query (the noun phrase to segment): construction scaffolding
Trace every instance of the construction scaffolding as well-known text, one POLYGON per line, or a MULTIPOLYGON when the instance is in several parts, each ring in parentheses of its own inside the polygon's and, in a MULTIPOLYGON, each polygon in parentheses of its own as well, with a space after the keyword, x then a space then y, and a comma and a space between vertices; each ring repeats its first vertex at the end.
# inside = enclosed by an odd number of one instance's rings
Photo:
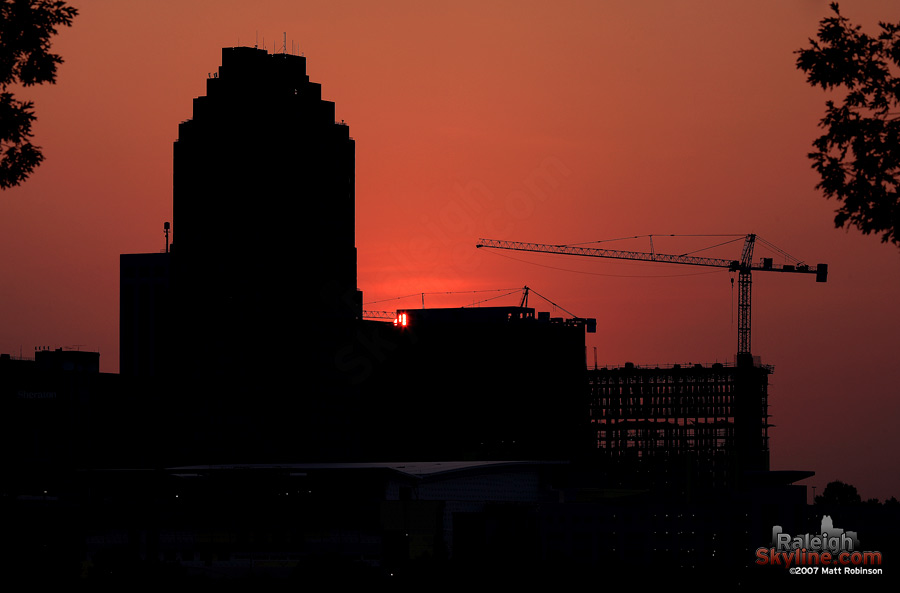
POLYGON ((657 470, 662 466, 687 468, 706 482, 723 485, 732 484, 746 471, 765 471, 769 469, 768 375, 773 371, 771 366, 758 364, 758 358, 752 365, 734 366, 717 363, 709 366, 695 365, 656 367, 641 367, 628 363, 624 367, 592 369, 588 372, 591 395, 590 420, 595 435, 598 456, 629 471, 657 470))

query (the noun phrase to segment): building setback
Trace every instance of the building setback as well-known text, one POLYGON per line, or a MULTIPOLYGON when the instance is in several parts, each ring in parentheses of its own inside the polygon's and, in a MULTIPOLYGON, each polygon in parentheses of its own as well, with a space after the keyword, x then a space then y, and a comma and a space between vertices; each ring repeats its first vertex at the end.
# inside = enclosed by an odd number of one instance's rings
POLYGON ((207 79, 207 95, 193 99, 193 118, 180 124, 174 148, 173 211, 175 288, 178 292, 178 342, 183 346, 182 361, 203 372, 232 372, 237 368, 257 369, 257 364, 296 361, 298 350, 319 350, 335 326, 361 317, 361 305, 356 286, 355 209, 355 143, 346 124, 336 121, 334 103, 321 99, 321 85, 310 81, 306 71, 306 58, 246 47, 224 48, 219 72, 207 79))

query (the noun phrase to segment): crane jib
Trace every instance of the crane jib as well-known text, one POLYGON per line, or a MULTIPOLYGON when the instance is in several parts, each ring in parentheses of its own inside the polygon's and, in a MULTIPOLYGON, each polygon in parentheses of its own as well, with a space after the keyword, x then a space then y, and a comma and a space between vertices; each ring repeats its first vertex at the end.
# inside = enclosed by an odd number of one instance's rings
POLYGON ((770 271, 788 273, 815 274, 817 282, 827 282, 828 265, 821 263, 812 267, 804 263, 790 264, 775 264, 772 258, 763 258, 760 264, 752 264, 753 249, 757 238, 755 234, 747 234, 741 260, 732 260, 691 256, 604 249, 564 245, 554 245, 485 239, 479 239, 476 248, 486 247, 501 249, 582 256, 633 260, 724 268, 739 273, 738 328, 738 356, 748 360, 750 355, 751 285, 751 271, 770 271))
POLYGON ((717 258, 706 258, 693 256, 619 250, 602 249, 562 245, 555 245, 485 239, 479 239, 476 248, 485 247, 521 251, 526 251, 618 259, 623 259, 722 268, 735 272, 743 270, 750 271, 771 271, 793 273, 809 273, 816 274, 816 282, 823 282, 827 280, 827 264, 819 264, 815 266, 809 266, 805 264, 789 265, 774 264, 771 258, 764 258, 763 263, 745 266, 740 261, 717 258))

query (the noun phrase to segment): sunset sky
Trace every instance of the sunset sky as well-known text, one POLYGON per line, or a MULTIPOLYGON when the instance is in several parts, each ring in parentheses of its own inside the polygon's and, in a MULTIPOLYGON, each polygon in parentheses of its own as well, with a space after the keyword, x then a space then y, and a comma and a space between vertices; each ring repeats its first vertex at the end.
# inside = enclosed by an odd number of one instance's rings
MULTIPOLYGON (((0 193, 0 352, 31 356, 36 346, 71 347, 101 352, 101 370, 118 373, 119 254, 160 251, 164 247, 163 222, 172 220, 172 146, 179 122, 191 117, 193 98, 205 94, 205 79, 221 64, 221 47, 256 44, 280 52, 283 38, 307 57, 309 73, 356 139, 358 283, 368 310, 422 306, 467 306, 526 284, 574 314, 598 319, 598 333, 588 335, 587 359, 604 365, 732 362, 737 346, 736 291, 726 270, 475 249, 478 237, 562 244, 653 234, 655 251, 680 254, 725 240, 665 237, 671 234, 756 234, 810 264, 829 263, 829 282, 817 285, 812 276, 757 273, 753 276, 753 353, 775 367, 770 392, 772 467, 816 471, 806 483, 819 489, 836 478, 857 486, 863 498, 900 496, 900 344, 900 250, 855 230, 834 229, 834 202, 823 199, 807 157, 829 94, 809 86, 794 61, 829 11, 827 0, 696 1, 424 2, 85 0, 72 28, 61 31, 52 46, 64 59, 56 84, 18 90, 19 98, 34 100, 38 117, 33 133, 47 160, 23 186, 0 193)), ((285 216, 296 217, 297 269, 328 247, 304 242, 304 229, 315 224, 291 195, 252 195, 246 205, 265 201, 283 204, 285 216)), ((880 20, 900 23, 900 2, 842 1, 842 13, 871 33, 880 20)), ((702 254, 739 259, 741 241, 702 254)), ((600 245, 645 251, 651 246, 645 238, 600 245)), ((225 251, 239 248, 243 229, 237 228, 225 251)), ((484 305, 517 303, 518 293, 484 305)), ((531 305, 552 312, 554 307, 532 296, 531 305)), ((757 247, 758 257, 780 257, 757 247)))

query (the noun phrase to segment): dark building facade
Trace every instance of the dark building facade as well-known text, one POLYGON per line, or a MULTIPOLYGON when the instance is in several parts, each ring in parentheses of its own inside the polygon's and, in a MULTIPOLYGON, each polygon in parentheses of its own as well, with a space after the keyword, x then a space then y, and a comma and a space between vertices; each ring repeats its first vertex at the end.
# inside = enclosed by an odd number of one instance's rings
MULTIPOLYGON (((14 488, 20 484, 43 483, 45 490, 58 472, 76 467, 107 465, 121 462, 123 458, 113 458, 122 447, 110 447, 111 443, 124 444, 123 431, 134 437, 138 430, 133 423, 128 427, 123 426, 122 418, 130 415, 135 406, 120 396, 119 376, 99 372, 99 353, 58 348, 37 350, 32 359, 0 354, 0 461, 5 469, 4 485, 14 488)), ((127 440, 129 451, 135 441, 127 440)))
POLYGON ((123 254, 120 257, 120 374, 131 377, 143 377, 148 378, 164 376, 171 365, 172 331, 171 323, 172 307, 170 253, 123 254))
POLYGON ((366 435, 361 450, 377 459, 448 460, 571 459, 590 447, 587 419, 588 397, 584 361, 584 323, 535 316, 535 310, 527 307, 486 307, 478 308, 414 309, 398 311, 398 317, 406 320, 395 325, 368 321, 337 360, 358 387, 354 416, 358 415, 359 435, 366 435))
POLYGON ((335 103, 321 99, 321 85, 308 80, 305 57, 245 47, 223 48, 220 70, 207 80, 207 95, 194 99, 192 119, 181 123, 174 147, 174 283, 178 294, 178 343, 186 349, 180 354, 192 369, 219 371, 256 366, 284 354, 296 363, 296 350, 316 350, 337 323, 345 325, 362 314, 356 289, 355 210, 355 144, 346 125, 335 120, 335 103))

